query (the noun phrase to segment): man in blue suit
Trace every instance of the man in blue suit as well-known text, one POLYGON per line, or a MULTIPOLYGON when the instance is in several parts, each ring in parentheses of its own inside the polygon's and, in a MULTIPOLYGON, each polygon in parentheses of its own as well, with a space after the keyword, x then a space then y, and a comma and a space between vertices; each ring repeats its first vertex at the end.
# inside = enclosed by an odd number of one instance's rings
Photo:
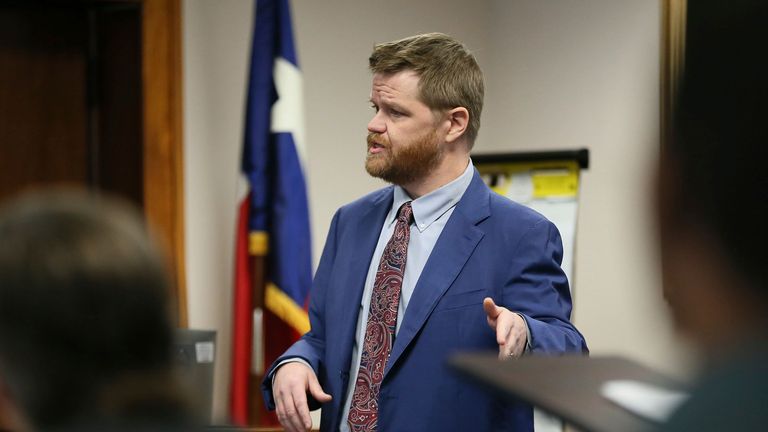
POLYGON ((310 428, 309 408, 323 405, 321 431, 441 431, 532 430, 532 408, 523 404, 506 404, 462 382, 447 369, 444 362, 453 353, 498 349, 501 360, 531 353, 587 352, 584 338, 569 321, 572 304, 567 280, 561 269, 562 245, 556 226, 537 213, 491 192, 473 168, 469 155, 479 128, 484 89, 482 73, 472 54, 461 43, 444 34, 431 33, 377 45, 369 60, 373 81, 370 99, 375 113, 368 126, 366 171, 393 184, 340 208, 334 216, 314 283, 310 305, 311 329, 272 366, 263 385, 267 405, 275 409, 286 431, 304 431, 310 428))

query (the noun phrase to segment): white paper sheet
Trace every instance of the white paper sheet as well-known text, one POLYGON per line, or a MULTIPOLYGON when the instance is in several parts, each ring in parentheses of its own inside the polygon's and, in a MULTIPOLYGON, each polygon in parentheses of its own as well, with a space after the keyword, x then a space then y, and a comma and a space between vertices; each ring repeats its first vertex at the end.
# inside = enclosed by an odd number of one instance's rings
POLYGON ((677 408, 688 399, 689 395, 685 392, 673 390, 638 381, 628 380, 614 380, 605 382, 601 389, 601 394, 607 399, 637 415, 659 423, 666 421, 677 408))

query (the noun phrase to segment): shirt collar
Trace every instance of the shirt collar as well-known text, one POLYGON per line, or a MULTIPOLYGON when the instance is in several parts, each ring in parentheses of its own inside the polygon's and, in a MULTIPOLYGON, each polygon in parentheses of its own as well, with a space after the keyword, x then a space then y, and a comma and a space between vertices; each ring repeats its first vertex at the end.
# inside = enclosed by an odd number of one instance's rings
POLYGON ((393 204, 387 216, 387 220, 389 225, 395 222, 398 210, 405 202, 412 201, 411 205, 415 224, 420 233, 424 231, 444 214, 458 203, 471 182, 474 170, 473 163, 470 159, 465 171, 457 178, 435 190, 414 200, 413 200, 402 187, 396 185, 394 188, 394 195, 393 204))

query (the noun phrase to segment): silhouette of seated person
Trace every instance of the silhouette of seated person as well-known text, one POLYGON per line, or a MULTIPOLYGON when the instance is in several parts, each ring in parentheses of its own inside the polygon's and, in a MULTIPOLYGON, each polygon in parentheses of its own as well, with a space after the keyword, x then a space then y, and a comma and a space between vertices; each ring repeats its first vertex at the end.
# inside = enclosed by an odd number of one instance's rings
POLYGON ((74 191, 30 192, 0 207, 0 416, 8 430, 187 430, 192 425, 186 403, 177 390, 172 369, 172 332, 168 279, 163 259, 149 237, 138 212, 127 204, 104 197, 74 191))

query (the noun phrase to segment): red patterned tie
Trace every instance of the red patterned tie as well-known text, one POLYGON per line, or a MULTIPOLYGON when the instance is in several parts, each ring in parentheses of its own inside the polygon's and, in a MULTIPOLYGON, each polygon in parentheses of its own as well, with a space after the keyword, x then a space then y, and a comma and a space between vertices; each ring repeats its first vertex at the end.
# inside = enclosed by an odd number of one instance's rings
POLYGON ((362 350, 359 372, 356 381, 348 417, 348 423, 352 432, 375 431, 377 427, 378 411, 378 395, 386 364, 393 345, 403 277, 406 261, 412 215, 411 203, 407 202, 400 207, 394 232, 383 252, 376 275, 371 299, 370 308, 362 350))

